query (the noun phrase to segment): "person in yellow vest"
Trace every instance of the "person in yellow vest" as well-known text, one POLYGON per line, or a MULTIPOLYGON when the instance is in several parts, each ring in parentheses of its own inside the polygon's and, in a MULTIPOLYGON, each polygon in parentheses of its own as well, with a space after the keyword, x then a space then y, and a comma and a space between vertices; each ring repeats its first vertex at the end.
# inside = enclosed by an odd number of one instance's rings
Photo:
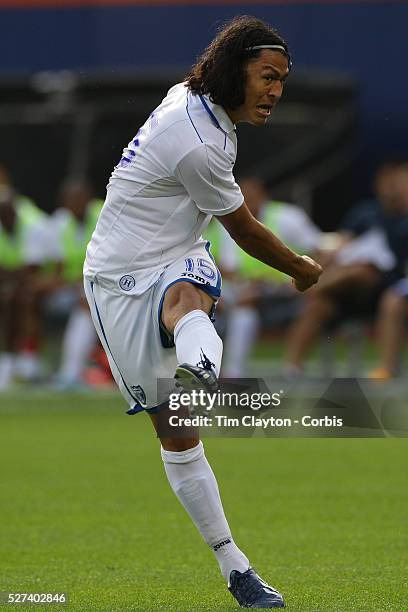
POLYGON ((33 363, 31 353, 24 345, 26 340, 22 323, 24 316, 24 303, 26 292, 30 292, 30 286, 36 282, 36 277, 43 262, 43 255, 39 239, 39 234, 45 215, 29 198, 19 195, 11 185, 5 168, 1 166, 0 179, 0 324, 1 335, 0 356, 0 389, 4 390, 12 383, 15 375, 37 367, 37 363, 33 363))
MULTIPOLYGON (((275 309, 275 318, 278 323, 287 322, 296 315, 299 310, 301 298, 294 288, 290 277, 272 268, 253 258, 238 247, 225 231, 220 231, 219 224, 211 226, 206 236, 211 242, 211 249, 215 256, 227 285, 223 290, 228 316, 224 353, 223 372, 225 377, 239 377, 245 375, 248 358, 259 331, 261 323, 259 308, 262 302, 268 300, 268 308, 275 309)), ((251 176, 242 179, 239 183, 245 200, 253 215, 263 223, 278 237, 296 251, 308 254, 316 254, 322 241, 323 233, 313 223, 307 214, 298 206, 284 202, 272 201, 263 181, 256 177, 251 176)))
POLYGON ((47 260, 53 263, 53 273, 45 280, 39 283, 32 301, 34 313, 43 310, 47 313, 70 314, 64 334, 60 367, 55 379, 56 386, 62 390, 72 388, 82 384, 82 372, 96 341, 96 335, 87 304, 83 292, 82 272, 86 249, 95 227, 97 219, 102 207, 102 201, 94 199, 90 185, 83 178, 70 178, 65 181, 60 192, 60 205, 51 216, 44 230, 43 239, 47 260))

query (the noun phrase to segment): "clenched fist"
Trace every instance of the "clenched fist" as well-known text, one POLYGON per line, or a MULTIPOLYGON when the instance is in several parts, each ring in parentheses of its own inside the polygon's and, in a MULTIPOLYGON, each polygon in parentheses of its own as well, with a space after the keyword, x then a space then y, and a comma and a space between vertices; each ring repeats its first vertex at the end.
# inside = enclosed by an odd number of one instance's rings
POLYGON ((297 273, 292 282, 298 291, 302 292, 305 291, 318 282, 318 280, 323 270, 321 266, 315 261, 311 258, 305 255, 300 256, 301 264, 297 273))

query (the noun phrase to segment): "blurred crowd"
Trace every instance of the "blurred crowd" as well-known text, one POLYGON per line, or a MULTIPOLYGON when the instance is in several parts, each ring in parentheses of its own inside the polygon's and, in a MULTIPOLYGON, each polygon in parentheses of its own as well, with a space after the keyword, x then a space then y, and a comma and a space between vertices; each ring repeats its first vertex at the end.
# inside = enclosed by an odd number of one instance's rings
MULTIPOLYGON (((356 376, 387 379, 399 376, 405 337, 405 326, 408 313, 408 281, 406 277, 408 257, 408 160, 386 161, 378 168, 373 181, 374 198, 359 202, 348 211, 336 232, 323 233, 299 205, 274 200, 261 180, 253 176, 241 178, 240 185, 246 202, 253 214, 295 251, 313 256, 323 266, 324 271, 318 285, 302 295, 294 289, 290 278, 266 266, 242 252, 217 222, 212 220, 208 234, 224 279, 221 309, 225 314, 223 373, 224 377, 240 377, 248 374, 248 359, 255 342, 265 328, 270 327, 283 333, 283 355, 279 355, 279 364, 271 374, 291 379, 304 375, 306 364, 312 348, 320 338, 331 336, 347 320, 362 322, 359 327, 362 338, 367 332, 367 323, 372 333, 378 359, 377 366, 352 373, 356 376)), ((320 374, 325 370, 323 363, 320 374)))
MULTIPOLYGON (((287 276, 255 260, 239 249, 219 223, 213 219, 205 235, 223 275, 223 296, 218 305, 220 332, 224 339, 223 376, 228 377, 248 376, 248 360, 255 343, 264 330, 271 328, 283 335, 284 354, 279 357, 279 371, 271 371, 270 375, 283 374, 287 379, 302 376, 312 347, 323 335, 331 333, 344 321, 357 320, 370 324, 379 357, 378 364, 369 371, 355 372, 359 376, 387 379, 400 375, 408 306, 408 161, 386 161, 377 170, 373 183, 374 198, 358 203, 349 210, 335 233, 323 233, 299 205, 273 199, 262 180, 254 176, 242 177, 239 182, 247 204, 254 215, 295 251, 313 256, 323 265, 324 271, 319 284, 304 294, 298 293, 287 276)), ((93 384, 109 384, 111 379, 104 354, 98 343, 82 288, 82 269, 85 251, 103 203, 94 197, 90 184, 85 179, 67 179, 61 187, 55 211, 49 215, 30 199, 20 194, 12 182, 7 167, 0 164, 0 391, 20 381, 32 383, 48 381, 55 389, 70 390, 93 384), (63 334, 57 348, 58 360, 50 351, 50 330, 54 320, 63 321, 63 334)))
POLYGON ((0 389, 7 389, 18 380, 32 383, 48 381, 57 389, 65 390, 81 387, 86 383, 86 369, 95 350, 95 359, 101 366, 100 383, 110 380, 102 350, 98 348, 97 338, 83 291, 82 271, 86 248, 92 234, 103 202, 94 198, 90 184, 84 179, 67 179, 61 187, 56 208, 51 215, 46 214, 33 201, 19 193, 12 183, 7 169, 0 165, 0 309, 1 313, 0 334, 0 389), (51 322, 62 320, 64 327, 61 346, 57 349, 59 364, 56 368, 46 364, 56 359, 46 359, 45 353, 49 344, 48 334, 51 322))

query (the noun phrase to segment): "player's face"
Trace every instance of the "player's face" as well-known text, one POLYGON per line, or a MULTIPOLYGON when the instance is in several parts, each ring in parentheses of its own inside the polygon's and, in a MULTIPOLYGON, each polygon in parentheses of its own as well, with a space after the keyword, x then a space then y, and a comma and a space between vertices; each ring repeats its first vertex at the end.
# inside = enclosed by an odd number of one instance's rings
POLYGON ((234 123, 243 122, 247 122, 256 125, 264 125, 282 95, 284 82, 289 73, 288 60, 282 53, 267 49, 263 49, 257 58, 249 62, 247 68, 247 76, 245 88, 245 99, 244 104, 234 111, 228 112, 234 123))

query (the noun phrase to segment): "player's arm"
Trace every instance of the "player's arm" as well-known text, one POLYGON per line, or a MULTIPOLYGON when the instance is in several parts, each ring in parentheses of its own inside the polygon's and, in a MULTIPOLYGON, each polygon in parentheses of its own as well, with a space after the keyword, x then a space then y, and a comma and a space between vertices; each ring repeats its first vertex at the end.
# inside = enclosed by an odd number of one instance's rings
POLYGON ((237 210, 229 214, 217 217, 232 237, 243 250, 253 257, 278 270, 287 274, 293 278, 295 286, 299 291, 304 291, 317 282, 322 271, 321 266, 307 256, 300 256, 287 247, 283 242, 253 216, 244 202, 237 210))
POLYGON ((216 216, 239 246, 249 254, 270 266, 292 276, 297 290, 304 291, 317 282, 322 270, 318 264, 306 256, 299 256, 288 248, 271 232, 254 218, 243 201, 242 193, 232 174, 231 158, 215 144, 202 143, 192 149, 178 162, 174 172, 177 177, 199 209, 204 213, 216 216))

